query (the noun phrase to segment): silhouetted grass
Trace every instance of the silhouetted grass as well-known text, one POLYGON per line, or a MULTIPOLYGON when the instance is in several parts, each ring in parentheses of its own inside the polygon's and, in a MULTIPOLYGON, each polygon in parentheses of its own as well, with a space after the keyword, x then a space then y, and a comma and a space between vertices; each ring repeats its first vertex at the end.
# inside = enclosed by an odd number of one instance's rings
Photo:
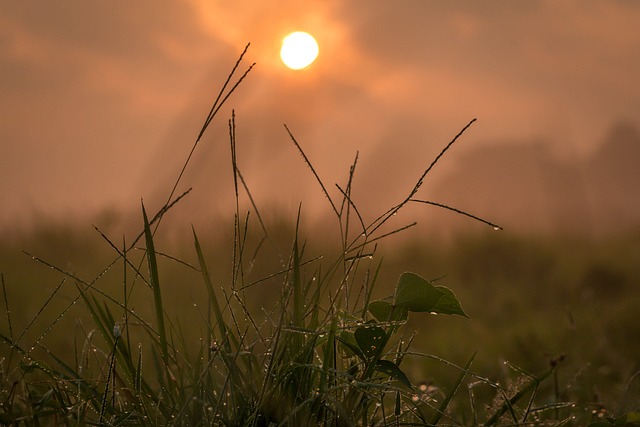
MULTIPOLYGON (((178 425, 264 426, 447 425, 584 425, 595 419, 608 426, 614 423, 600 407, 574 407, 576 393, 565 392, 561 375, 565 355, 550 355, 532 369, 502 362, 503 373, 481 373, 475 365, 483 349, 468 350, 464 342, 457 342, 448 325, 473 327, 455 294, 438 279, 428 280, 412 272, 398 272, 390 283, 379 255, 388 238, 417 224, 393 225, 391 219, 410 202, 442 207, 500 230, 498 225, 457 209, 415 197, 429 172, 475 120, 469 122, 428 166, 398 203, 367 223, 352 197, 352 184, 357 165, 357 155, 344 185, 336 184, 340 197, 334 199, 289 127, 286 132, 316 179, 335 217, 338 238, 333 243, 325 232, 306 232, 301 225, 304 210, 282 228, 271 228, 255 204, 236 155, 235 114, 229 121, 229 144, 235 194, 235 217, 231 225, 233 237, 212 256, 194 226, 191 233, 192 249, 189 257, 171 255, 159 250, 160 223, 189 190, 176 197, 184 173, 207 127, 252 67, 231 84, 244 56, 243 52, 217 97, 164 205, 151 218, 142 204, 142 230, 132 240, 119 243, 98 229, 110 259, 91 276, 30 253, 34 261, 62 278, 35 310, 26 309, 24 294, 17 303, 1 276, 6 322, 0 333, 3 344, 0 401, 0 423, 19 425, 178 425), (419 348, 437 342, 462 349, 452 362, 419 348), (411 379, 425 365, 434 370, 423 383, 411 379), (217 256, 223 256, 228 273, 212 275, 212 264, 221 269, 217 256), (429 318, 430 330, 411 333, 410 327, 429 318), (187 287, 196 296, 188 307, 180 304, 187 287), (174 274, 169 280, 163 273, 170 266, 174 274)), ((484 253, 483 243, 467 242, 450 257, 463 273, 477 269, 488 282, 481 301, 470 304, 476 314, 484 309, 500 314, 497 320, 517 325, 528 304, 543 304, 553 296, 554 255, 512 242, 484 253), (518 271, 530 268, 538 294, 521 295, 505 291, 515 274, 503 265, 518 271), (501 305, 517 304, 504 314, 501 305), (491 268, 505 268, 502 277, 491 268)), ((426 270, 394 248, 396 259, 391 265, 426 270)), ((513 347, 502 334, 492 330, 490 348, 513 347)), ((628 414, 617 422, 637 423, 637 407, 619 406, 628 414)), ((611 272, 604 267, 588 273, 608 278, 611 272)), ((584 286, 602 293, 597 280, 584 286)))

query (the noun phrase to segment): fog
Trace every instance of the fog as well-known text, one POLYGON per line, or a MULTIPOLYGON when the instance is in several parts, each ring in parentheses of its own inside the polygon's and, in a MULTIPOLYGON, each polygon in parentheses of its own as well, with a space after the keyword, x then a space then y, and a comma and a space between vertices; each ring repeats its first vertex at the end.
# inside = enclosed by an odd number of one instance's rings
MULTIPOLYGON (((418 196, 457 207, 520 231, 603 232, 637 226, 640 221, 640 199, 634 185, 638 182, 640 108, 639 5, 632 1, 502 2, 317 2, 302 5, 289 0, 274 5, 243 1, 227 4, 195 0, 183 2, 89 3, 74 0, 63 5, 0 2, 0 109, 0 189, 2 193, 0 228, 26 227, 43 219, 96 221, 112 212, 124 217, 138 213, 141 197, 155 210, 165 201, 216 95, 246 44, 251 43, 239 72, 255 61, 256 65, 221 110, 196 150, 178 190, 194 189, 184 208, 188 222, 232 213, 234 208, 228 129, 232 108, 236 115, 238 166, 262 209, 291 214, 301 201, 309 215, 317 217, 328 206, 315 180, 294 147, 283 125, 287 125, 334 196, 340 196, 333 183, 344 183, 357 152, 359 156, 354 186, 354 201, 371 217, 402 199, 435 156, 473 117, 478 119, 433 169, 418 196), (314 33, 320 45, 320 57, 309 69, 298 71, 286 70, 277 57, 280 39, 293 29, 314 33)), ((468 222, 432 213, 435 208, 421 207, 411 211, 431 225, 439 221, 468 228, 468 222)))

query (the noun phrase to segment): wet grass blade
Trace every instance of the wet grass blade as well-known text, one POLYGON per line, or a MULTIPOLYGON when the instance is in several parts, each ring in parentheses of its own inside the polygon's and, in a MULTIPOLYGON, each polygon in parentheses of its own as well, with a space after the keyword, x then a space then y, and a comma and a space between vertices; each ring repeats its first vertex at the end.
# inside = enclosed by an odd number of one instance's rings
POLYGON ((474 353, 465 366, 450 391, 442 402, 435 415, 431 423, 432 425, 436 425, 440 420, 446 409, 456 393, 465 377, 468 373, 471 365, 476 357, 477 352, 474 353))
POLYGON ((227 354, 231 354, 231 350, 229 340, 229 333, 231 333, 227 328, 223 317, 221 308, 215 293, 213 286, 199 241, 194 228, 192 226, 192 230, 194 239, 194 244, 198 258, 200 269, 209 298, 209 303, 213 310, 223 345, 227 354))
POLYGON ((291 285, 293 288, 293 318, 292 325, 300 328, 304 328, 303 318, 304 314, 304 306, 302 285, 300 271, 300 258, 298 241, 300 214, 300 209, 299 207, 293 247, 292 261, 293 265, 293 272, 291 281, 291 285))
POLYGON ((142 208, 144 223, 144 232, 146 244, 146 250, 149 272, 149 281, 152 288, 158 331, 161 354, 165 366, 168 366, 168 344, 164 321, 164 313, 160 286, 157 261, 152 232, 150 226, 144 205, 142 203, 142 208))
MULTIPOLYGON (((535 392, 542 381, 549 377, 554 372, 555 368, 551 368, 537 377, 532 378, 530 382, 519 390, 514 396, 509 399, 505 398, 505 402, 489 419, 484 425, 488 426, 496 424, 504 414, 508 411, 512 412, 512 417, 514 417, 513 410, 513 406, 525 396, 529 391, 535 392)), ((517 419, 515 419, 516 423, 517 419)))

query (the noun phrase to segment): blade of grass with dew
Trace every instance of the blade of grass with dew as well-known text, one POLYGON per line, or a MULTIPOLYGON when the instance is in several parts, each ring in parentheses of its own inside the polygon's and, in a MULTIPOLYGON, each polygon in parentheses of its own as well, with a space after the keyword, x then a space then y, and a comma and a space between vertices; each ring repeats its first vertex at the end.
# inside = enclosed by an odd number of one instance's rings
MULTIPOLYGON (((340 205, 340 210, 338 215, 341 237, 341 243, 343 247, 343 253, 346 249, 348 242, 350 223, 350 213, 352 205, 355 209, 355 205, 351 200, 351 193, 354 175, 359 155, 357 151, 355 157, 353 164, 350 166, 348 180, 344 191, 337 183, 335 185, 344 196, 340 205), (344 214, 344 220, 342 219, 344 214)), ((365 228, 364 223, 361 221, 364 232, 365 228)), ((359 213, 356 209, 359 218, 362 220, 359 213)))
POLYGON ((52 380, 50 383, 52 384, 61 382, 75 386, 80 394, 86 401, 90 403, 94 411, 98 411, 100 408, 99 404, 100 394, 95 385, 90 384, 94 381, 78 380, 80 377, 72 368, 67 365, 60 359, 52 353, 48 352, 55 362, 59 363, 65 370, 72 374, 67 374, 50 366, 40 361, 36 362, 35 368, 40 370, 52 380))
POLYGON ((469 360, 462 371, 451 389, 442 402, 437 411, 431 423, 433 425, 437 425, 441 418, 444 414, 451 401, 459 388, 462 382, 468 373, 471 366, 477 354, 477 350, 469 360))
MULTIPOLYGON (((96 292, 106 299, 122 308, 123 308, 122 303, 110 295, 95 286, 98 280, 116 263, 119 258, 112 262, 109 266, 105 268, 90 282, 85 281, 77 276, 55 265, 25 251, 22 251, 36 261, 60 273, 69 278, 73 279, 77 284, 81 284, 85 287, 85 291, 90 290, 96 292)), ((150 330, 152 330, 146 322, 138 315, 134 311, 129 311, 129 315, 133 316, 138 321, 145 325, 150 330)), ((72 306, 75 300, 68 304, 63 313, 67 311, 72 306)))
POLYGON ((194 243, 199 262, 200 269, 209 298, 209 303, 212 308, 213 309, 222 342, 226 352, 230 355, 231 351, 229 340, 229 335, 234 333, 231 330, 227 329, 217 297, 215 293, 200 244, 194 227, 192 225, 192 230, 194 239, 194 243))
MULTIPOLYGON (((227 78, 222 88, 219 92, 193 145, 168 197, 165 206, 168 205, 175 192, 198 145, 203 135, 218 112, 232 94, 252 69, 255 65, 255 63, 251 64, 245 72, 240 77, 236 83, 232 86, 228 92, 224 95, 226 89, 248 49, 250 44, 247 44, 227 78)), ((154 232, 158 229, 161 217, 159 217, 155 227, 154 232)))
MULTIPOLYGON (((9 305, 9 301, 7 296, 4 275, 0 272, 0 278, 2 285, 3 296, 5 307, 5 313, 7 318, 9 334, 8 338, 9 338, 12 343, 14 338, 13 334, 13 330, 9 305)), ((14 348, 12 346, 11 349, 7 364, 10 367, 14 352, 14 348)))
POLYGON ((234 333, 234 331, 226 325, 218 299, 215 293, 208 269, 204 257, 200 243, 194 228, 192 227, 194 242, 204 283, 209 296, 209 303, 213 309, 216 322, 220 333, 220 337, 224 351, 220 353, 227 368, 232 387, 247 383, 247 379, 244 371, 236 366, 237 357, 230 357, 233 353, 232 342, 237 346, 237 351, 241 351, 239 340, 234 333))
POLYGON ((344 232, 344 236, 342 240, 343 244, 343 250, 346 251, 348 243, 348 239, 349 229, 348 225, 350 221, 349 219, 350 215, 349 214, 352 208, 355 213, 357 217, 359 224, 362 228, 362 232, 359 236, 366 235, 366 226, 364 220, 357 207, 351 198, 350 192, 352 191, 348 187, 347 190, 343 190, 337 183, 336 188, 340 191, 349 208, 346 209, 347 213, 345 221, 346 223, 344 232))
POLYGON ((322 365, 322 372, 319 383, 318 390, 320 395, 324 395, 327 389, 327 384, 334 382, 333 374, 329 373, 335 371, 336 362, 336 337, 338 317, 337 315, 333 315, 327 339, 324 347, 322 365))
POLYGON ((115 365, 117 345, 121 334, 115 334, 114 343, 110 356, 110 361, 108 369, 107 376, 105 383, 105 388, 103 394, 101 405, 100 414, 98 423, 100 426, 103 422, 106 410, 107 410, 108 394, 110 382, 112 375, 115 376, 115 365))
POLYGON ((304 328, 303 314, 304 312, 304 305, 302 287, 300 272, 300 261, 298 249, 298 240, 301 206, 299 206, 298 210, 296 226, 292 251, 292 260, 293 270, 291 278, 290 286, 292 286, 293 296, 293 313, 292 326, 300 328, 304 328))
MULTIPOLYGON (((484 425, 489 426, 496 424, 507 411, 511 411, 513 417, 515 415, 513 411, 513 406, 529 392, 537 389, 542 381, 550 376, 556 368, 553 367, 543 373, 531 379, 528 384, 523 387, 512 397, 510 399, 505 396, 505 402, 487 421, 484 425)), ((517 422, 517 418, 513 421, 517 422)))
POLYGON ((435 202, 425 200, 415 199, 411 199, 408 201, 412 202, 426 204, 442 208, 470 218, 490 226, 495 230, 503 230, 502 227, 489 221, 483 219, 477 216, 450 206, 435 202))
MULTIPOLYGON (((103 311, 95 297, 92 297, 93 301, 90 300, 85 291, 82 290, 80 284, 76 283, 76 286, 82 299, 94 322, 108 346, 112 346, 113 344, 112 336, 110 331, 113 327, 108 326, 110 323, 109 316, 103 311)), ((123 351, 118 353, 121 364, 128 368, 124 370, 127 378, 134 385, 136 381, 136 371, 132 369, 132 365, 129 360, 131 358, 127 356, 128 352, 123 351)), ((145 381, 144 386, 145 392, 150 393, 152 388, 145 381)))
POLYGON ((318 277, 322 277, 320 269, 316 273, 315 271, 308 287, 310 290, 313 286, 313 292, 309 300, 310 310, 310 318, 308 327, 313 330, 315 330, 320 326, 319 317, 321 305, 320 304, 320 300, 322 285, 318 279, 318 277))
POLYGON ((386 212, 374 220, 367 230, 367 234, 372 234, 385 223, 405 205, 409 202, 409 201, 419 190, 428 174, 438 162, 440 159, 462 135, 477 119, 474 118, 446 145, 431 163, 423 173, 405 199, 397 205, 386 212))
POLYGON ((340 214, 324 185, 324 184, 315 170, 315 169, 302 148, 289 129, 286 124, 284 126, 290 138, 302 156, 305 162, 310 169, 314 175, 320 186, 323 192, 330 204, 334 213, 335 213, 338 218, 340 218, 340 214))
MULTIPOLYGON (((285 289, 281 298, 279 318, 275 325, 276 328, 272 335, 271 343, 268 349, 268 359, 266 364, 266 368, 256 403, 255 411, 251 416, 249 425, 253 426, 257 425, 259 413, 258 412, 271 393, 271 389, 276 382, 277 372, 282 355, 282 347, 281 342, 286 340, 283 336, 283 329, 285 325, 287 309, 287 303, 290 293, 290 287, 285 289)), ((291 265, 288 265, 287 271, 291 270, 291 265)))
POLYGON ((149 273, 149 279, 154 298, 154 305, 156 316, 161 354, 164 363, 168 367, 168 343, 165 328, 164 313, 160 285, 158 269, 155 248, 153 238, 144 204, 142 204, 142 209, 144 224, 144 230, 146 245, 146 250, 149 273))
POLYGON ((53 299, 60 289, 62 285, 66 282, 66 278, 63 279, 49 296, 45 302, 36 314, 18 337, 15 342, 19 343, 25 335, 30 329, 43 312, 53 299))
POLYGON ((366 314, 369 309, 369 305, 375 284, 377 283, 377 279, 382 265, 382 258, 377 267, 373 277, 370 284, 368 285, 368 289, 366 289, 365 300, 364 300, 362 312, 361 316, 364 321, 366 318, 366 314))

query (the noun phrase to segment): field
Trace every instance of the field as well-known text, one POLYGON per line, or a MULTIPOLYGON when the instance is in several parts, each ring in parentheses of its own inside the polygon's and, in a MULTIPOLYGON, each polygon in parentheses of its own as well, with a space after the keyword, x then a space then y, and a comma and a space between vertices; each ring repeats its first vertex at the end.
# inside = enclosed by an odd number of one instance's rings
MULTIPOLYGON (((461 366, 477 351, 471 372, 507 387, 517 387, 526 377, 523 372, 538 374, 562 358, 552 376, 541 383, 537 393, 537 401, 547 404, 562 402, 576 405, 561 415, 577 417, 576 426, 601 416, 617 416, 638 410, 640 398, 639 358, 640 352, 640 326, 636 320, 640 304, 636 289, 640 279, 640 239, 633 235, 598 239, 525 237, 489 230, 472 235, 463 235, 451 242, 424 243, 426 239, 406 239, 400 244, 389 243, 390 251, 379 249, 372 259, 366 259, 366 271, 374 271, 383 259, 373 299, 391 295, 400 273, 410 270, 430 279, 446 276, 437 281, 453 289, 470 318, 414 313, 398 333, 406 339, 416 330, 410 351, 437 357, 405 356, 403 370, 414 384, 426 384, 435 401, 447 394, 460 372, 446 362, 461 366)), ((70 302, 79 295, 74 282, 64 275, 20 251, 24 250, 88 282, 113 260, 115 251, 88 225, 84 231, 69 227, 51 226, 6 241, 2 248, 2 270, 14 341, 23 348, 34 348, 29 357, 46 359, 48 350, 73 366, 77 364, 92 335, 96 350, 104 353, 95 363, 103 369, 109 349, 96 338, 99 330, 79 300, 61 317, 70 302), (30 324, 26 334, 17 339, 30 324)), ((161 258, 159 266, 166 317, 185 346, 196 352, 208 331, 202 319, 207 293, 199 273, 175 261, 161 258)), ((481 381, 466 377, 448 409, 458 422, 471 423, 470 395, 475 397, 479 418, 494 402, 496 391, 481 381)), ((221 236, 212 232, 200 237, 211 265, 212 281, 224 288, 231 278, 233 235, 221 236)), ((295 230, 274 223, 273 254, 256 262, 243 278, 246 284, 268 276, 287 262, 295 230)), ((244 296, 245 306, 263 323, 267 312, 273 315, 286 283, 286 275, 279 275, 250 287, 244 296)), ((18 378, 29 382, 15 371, 24 358, 5 343, 3 347, 3 408, 11 407, 20 392, 11 386, 18 378)), ((153 324, 152 292, 140 281, 129 296, 132 309, 153 324)), ((96 283, 99 290, 122 302, 122 265, 115 265, 96 283)), ((191 265, 199 265, 190 238, 158 244, 156 250, 173 254, 191 265)), ((307 241, 308 260, 331 253, 331 248, 312 244, 324 240, 300 231, 307 241)), ((2 321, 2 335, 10 336, 7 320, 2 321)), ((226 228, 233 231, 233 221, 226 228)))
MULTIPOLYGON (((6 234, 0 245, 0 266, 5 314, 1 323, 0 423, 19 425, 228 425, 238 426, 315 425, 638 425, 640 421, 640 325, 637 320, 640 304, 636 288, 640 280, 640 232, 604 237, 516 235, 490 222, 447 207, 438 206, 479 224, 477 231, 446 240, 431 237, 410 224, 397 223, 395 214, 407 207, 440 155, 402 195, 409 195, 367 223, 350 196, 357 162, 333 199, 294 136, 290 137, 326 198, 331 221, 321 224, 306 220, 304 209, 289 217, 259 210, 236 163, 234 118, 229 121, 229 137, 236 215, 196 227, 170 217, 181 208, 180 175, 165 204, 155 213, 141 206, 136 228, 122 231, 116 223, 102 229, 80 224, 37 223, 30 231, 6 234)), ((203 133, 229 95, 222 91, 202 129, 203 133)), ((442 150, 442 156, 465 129, 442 150)))

